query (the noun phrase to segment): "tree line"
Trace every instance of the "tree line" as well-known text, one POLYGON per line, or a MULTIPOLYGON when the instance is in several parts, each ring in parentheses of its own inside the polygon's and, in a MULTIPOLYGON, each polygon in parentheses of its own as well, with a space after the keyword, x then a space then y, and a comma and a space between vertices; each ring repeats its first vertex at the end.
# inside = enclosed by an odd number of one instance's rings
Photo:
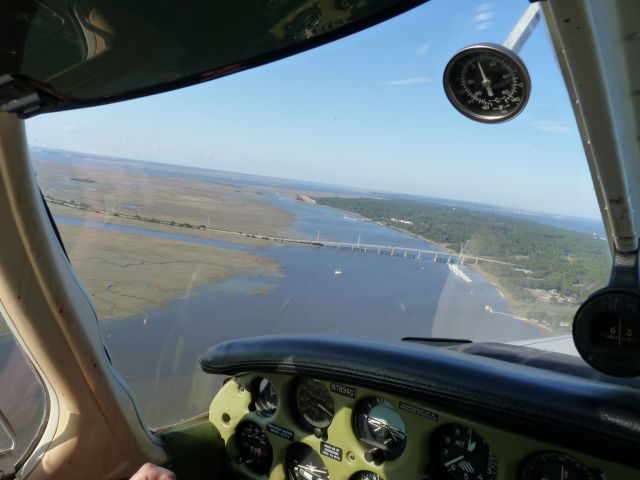
POLYGON ((535 298, 531 290, 537 289, 556 292, 561 295, 579 302, 607 283, 611 262, 607 242, 589 235, 490 212, 420 200, 356 198, 323 197, 314 199, 320 204, 352 212, 380 223, 398 227, 437 243, 445 244, 450 250, 476 256, 487 257, 515 264, 516 267, 485 262, 480 268, 495 276, 515 299, 532 302, 535 298), (400 223, 399 219, 413 223, 400 223))

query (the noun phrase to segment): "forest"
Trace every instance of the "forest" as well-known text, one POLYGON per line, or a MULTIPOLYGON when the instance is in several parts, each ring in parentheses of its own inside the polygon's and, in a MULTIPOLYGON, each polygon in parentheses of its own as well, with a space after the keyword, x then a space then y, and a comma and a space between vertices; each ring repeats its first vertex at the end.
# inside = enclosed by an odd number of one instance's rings
POLYGON ((569 322, 577 305, 597 289, 607 284, 611 261, 607 242, 589 235, 495 213, 425 200, 322 197, 314 199, 320 204, 351 212, 380 223, 404 230, 446 247, 449 251, 504 261, 514 264, 513 266, 482 262, 478 266, 482 272, 493 278, 515 303, 517 313, 557 326, 569 322))

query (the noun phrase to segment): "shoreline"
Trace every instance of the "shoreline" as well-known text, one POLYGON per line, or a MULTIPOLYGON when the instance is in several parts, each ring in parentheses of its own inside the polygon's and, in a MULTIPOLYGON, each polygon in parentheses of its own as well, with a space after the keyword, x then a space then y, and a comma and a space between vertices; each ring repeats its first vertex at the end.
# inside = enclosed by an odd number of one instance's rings
POLYGON ((415 239, 423 241, 442 249, 443 253, 452 254, 457 254, 443 243, 436 242, 414 233, 396 226, 394 225, 385 224, 373 220, 358 213, 323 204, 317 204, 318 206, 337 211, 335 212, 348 213, 368 222, 378 225, 385 228, 389 228, 396 231, 410 236, 415 239))
MULTIPOLYGON (((524 308, 519 301, 515 300, 513 296, 500 280, 500 279, 482 269, 481 264, 473 266, 467 266, 475 271, 487 281, 495 286, 498 293, 504 297, 513 313, 509 316, 517 320, 534 326, 543 331, 547 332, 550 336, 563 334, 565 332, 557 331, 550 327, 535 319, 527 318, 522 310, 524 308)), ((397 230, 408 233, 417 238, 438 246, 444 249, 451 254, 456 254, 453 250, 449 248, 444 244, 432 241, 420 235, 414 234, 411 232, 405 231, 399 227, 391 227, 397 230)))
POLYGON ((557 331, 537 320, 529 318, 523 315, 518 301, 514 299, 510 292, 506 289, 497 277, 485 271, 478 265, 476 271, 488 281, 496 286, 497 291, 503 296, 509 305, 513 313, 510 316, 515 319, 537 327, 537 328, 546 332, 551 336, 563 334, 561 332, 557 331))
MULTIPOLYGON (((278 244, 288 244, 296 246, 319 246, 313 239, 291 238, 241 231, 220 229, 201 225, 196 225, 178 221, 160 219, 98 209, 45 195, 45 199, 52 207, 67 208, 77 212, 86 212, 90 215, 97 215, 100 223, 109 224, 99 219, 105 216, 115 219, 113 223, 117 225, 128 226, 126 222, 151 224, 150 230, 156 230, 162 232, 167 232, 171 229, 178 229, 189 230, 191 236, 201 233, 227 236, 230 243, 246 244, 250 246, 260 247, 278 244), (256 242, 256 244, 247 242, 256 242)), ((56 212, 52 210, 55 216, 56 212)))
MULTIPOLYGON (((80 205, 74 202, 53 198, 49 196, 47 200, 57 206, 74 210, 78 213, 82 211, 99 216, 107 216, 121 220, 113 223, 137 223, 156 224, 158 230, 189 230, 191 235, 197 232, 216 234, 224 234, 233 243, 248 244, 259 247, 285 242, 300 247, 314 246, 314 241, 310 239, 291 239, 279 238, 250 233, 217 229, 201 225, 194 225, 177 221, 165 220, 96 209, 88 205, 80 205), (235 237, 236 241, 231 240, 228 236, 235 237)), ((484 280, 495 285, 496 289, 505 299, 512 313, 500 312, 494 312, 498 314, 507 315, 516 320, 536 327, 542 333, 546 335, 553 335, 559 333, 541 321, 527 317, 525 311, 526 307, 516 300, 500 280, 482 269, 481 265, 467 267, 479 274, 484 280)), ((329 208, 341 214, 353 215, 362 220, 379 226, 388 228, 417 240, 424 242, 445 254, 458 255, 453 249, 449 248, 447 244, 440 243, 395 225, 391 225, 379 222, 350 211, 329 206, 320 205, 325 208, 329 208)), ((130 312, 112 312, 112 314, 100 315, 101 319, 112 321, 128 316, 130 312)), ((230 276, 235 276, 231 271, 225 274, 212 276, 209 281, 199 282, 201 285, 223 281, 230 276)), ((163 308, 167 299, 162 302, 153 302, 152 308, 163 308)), ((183 299, 184 291, 175 296, 174 300, 183 299)), ((114 293, 110 291, 101 292, 101 295, 114 293)), ((175 287, 171 289, 177 293, 175 287)), ((94 297, 94 301, 99 300, 94 297)))
MULTIPOLYGON (((466 266, 472 269, 480 275, 489 283, 493 284, 496 288, 497 292, 503 296, 514 314, 505 314, 516 320, 536 327, 550 336, 563 334, 567 332, 558 331, 538 320, 529 318, 525 316, 523 310, 524 306, 519 301, 515 300, 510 292, 498 278, 482 269, 480 264, 473 266, 466 266)), ((356 216, 366 221, 385 227, 389 228, 401 233, 406 234, 418 240, 424 241, 439 248, 443 249, 443 253, 457 255, 457 253, 446 244, 434 241, 421 235, 412 232, 395 225, 384 224, 357 213, 325 205, 320 205, 326 208, 330 208, 337 211, 348 213, 356 216)), ((501 312, 494 312, 498 314, 501 312)))
MULTIPOLYGON (((562 334, 564 332, 559 332, 537 320, 526 317, 522 311, 522 307, 500 280, 500 279, 482 269, 481 264, 473 266, 467 266, 478 273, 488 282, 494 285, 497 291, 507 302, 513 313, 509 316, 524 323, 535 326, 540 330, 547 332, 550 336, 562 334)), ((439 243, 417 234, 414 234, 399 227, 393 226, 389 226, 398 231, 409 234, 415 238, 419 239, 438 246, 444 249, 447 253, 454 254, 458 254, 444 244, 439 243)))
POLYGON ((282 265, 267 256, 208 245, 191 244, 186 249, 183 241, 152 237, 141 235, 61 224, 61 231, 74 269, 89 295, 100 321, 114 321, 152 309, 163 308, 174 301, 186 298, 197 293, 198 287, 218 283, 239 275, 247 275, 253 277, 279 277, 283 275, 282 265))

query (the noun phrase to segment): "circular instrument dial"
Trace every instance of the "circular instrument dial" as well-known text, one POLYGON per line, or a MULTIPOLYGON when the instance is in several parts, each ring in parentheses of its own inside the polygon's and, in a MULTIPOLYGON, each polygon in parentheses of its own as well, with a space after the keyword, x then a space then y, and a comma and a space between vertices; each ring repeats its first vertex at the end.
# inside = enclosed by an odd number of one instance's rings
POLYGON ((354 424, 357 437, 363 445, 373 451, 380 452, 386 460, 392 460, 400 456, 405 448, 407 440, 406 427, 404 422, 400 416, 387 401, 379 398, 367 398, 358 404, 355 411, 354 424))
POLYGON ((551 451, 547 452, 541 452, 530 457, 526 460, 521 471, 520 480, 541 480, 550 479, 573 480, 596 480, 595 476, 588 468, 572 457, 564 453, 551 451))
POLYGON ((256 423, 250 421, 246 421, 239 424, 236 430, 236 440, 241 462, 256 474, 263 475, 268 473, 271 467, 273 458, 273 452, 272 447, 266 435, 256 423))
POLYGON ((469 427, 457 424, 449 424, 438 430, 437 447, 441 464, 452 478, 459 480, 495 480, 497 476, 497 463, 495 454, 483 438, 469 427))
POLYGON ((350 477, 350 480, 383 480, 385 479, 381 476, 373 472, 364 471, 360 471, 350 477))
POLYGON ((258 378, 253 382, 252 389, 253 394, 255 411, 261 416, 268 417, 272 416, 276 412, 278 405, 278 396, 272 384, 265 378, 258 378))
POLYGON ((316 380, 305 378, 301 378, 295 383, 294 390, 294 402, 296 415, 303 427, 308 431, 313 432, 317 429, 324 430, 329 427, 333 419, 334 413, 334 405, 327 389, 322 383, 316 380))
POLYGON ((523 62, 515 53, 499 45, 491 44, 481 44, 468 47, 457 53, 449 62, 444 73, 444 86, 447 96, 454 107, 466 116, 474 120, 486 123, 496 123, 508 120, 519 114, 527 103, 531 87, 530 78, 523 62))
POLYGON ((327 480, 330 478, 329 473, 319 454, 314 451, 310 446, 302 443, 295 443, 289 447, 286 459, 286 467, 287 475, 289 480, 327 480))
POLYGON ((640 297, 637 293, 613 289, 604 289, 594 294, 582 304, 576 313, 573 325, 573 337, 577 350, 585 361, 598 370, 605 373, 618 376, 633 376, 640 375, 640 297))

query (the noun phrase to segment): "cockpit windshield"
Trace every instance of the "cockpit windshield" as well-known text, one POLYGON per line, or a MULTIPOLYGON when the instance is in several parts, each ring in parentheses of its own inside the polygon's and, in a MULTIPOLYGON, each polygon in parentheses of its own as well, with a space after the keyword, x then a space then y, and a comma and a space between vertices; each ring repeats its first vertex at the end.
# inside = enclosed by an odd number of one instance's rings
POLYGON ((569 335, 575 309, 589 294, 606 284, 611 263, 608 244, 571 104, 543 18, 518 53, 529 72, 531 88, 527 106, 515 119, 499 124, 478 123, 461 114, 451 104, 441 83, 447 62, 462 48, 481 43, 503 44, 529 5, 528 0, 459 1, 433 0, 398 17, 341 40, 274 63, 185 89, 107 106, 39 116, 27 121, 31 155, 41 188, 75 270, 94 303, 111 360, 136 393, 147 422, 160 427, 205 411, 221 379, 201 373, 197 359, 210 345, 229 339, 265 334, 314 332, 397 341, 405 337, 434 337, 480 341, 512 342, 569 335))

